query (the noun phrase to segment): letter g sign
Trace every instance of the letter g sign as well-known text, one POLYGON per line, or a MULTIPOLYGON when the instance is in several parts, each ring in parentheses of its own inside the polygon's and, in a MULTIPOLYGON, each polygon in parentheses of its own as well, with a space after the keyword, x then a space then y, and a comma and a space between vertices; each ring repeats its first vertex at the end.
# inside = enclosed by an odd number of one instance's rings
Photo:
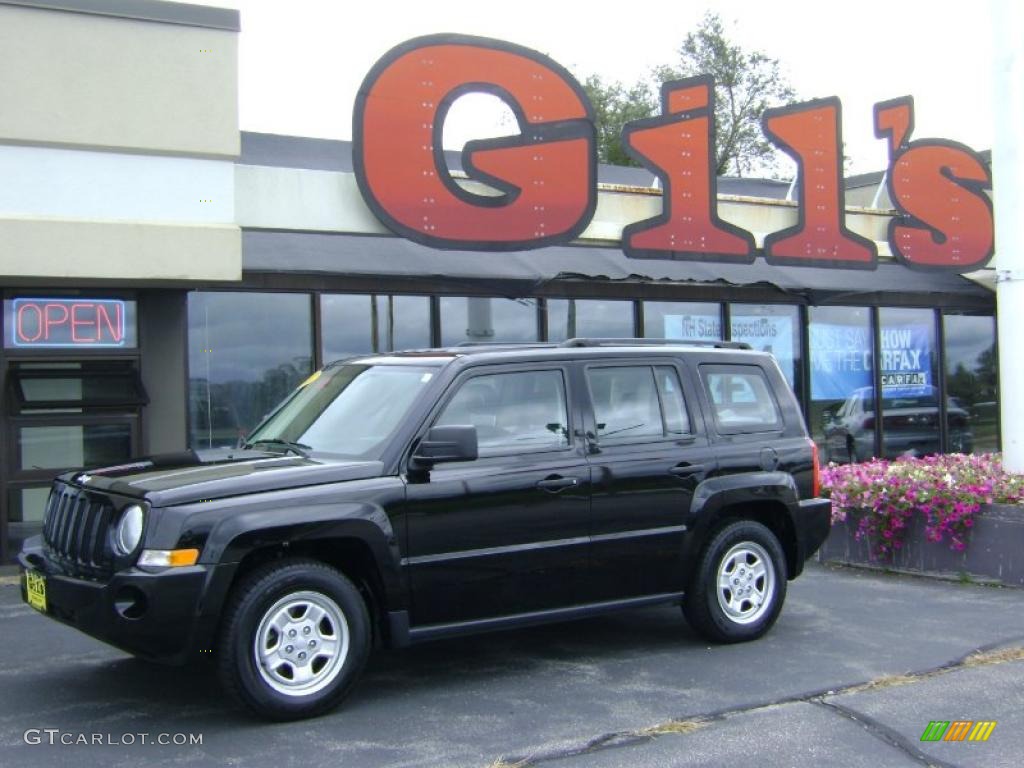
POLYGON ((353 121, 353 154, 356 177, 362 196, 378 218, 395 234, 435 248, 501 250, 533 249, 574 239, 587 227, 596 206, 596 158, 592 110, 582 89, 567 71, 549 58, 523 47, 491 39, 451 35, 438 35, 413 39, 388 52, 368 73, 356 99, 353 121), (514 112, 521 135, 467 142, 462 155, 462 167, 469 177, 497 189, 500 195, 483 195, 464 189, 449 175, 441 141, 445 116, 456 98, 471 92, 490 93, 502 99, 514 112))

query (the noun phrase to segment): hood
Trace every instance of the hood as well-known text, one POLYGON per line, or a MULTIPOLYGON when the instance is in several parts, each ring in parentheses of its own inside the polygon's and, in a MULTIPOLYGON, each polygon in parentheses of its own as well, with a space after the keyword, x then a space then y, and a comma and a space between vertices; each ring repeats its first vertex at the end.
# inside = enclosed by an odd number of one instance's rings
POLYGON ((379 477, 383 471, 383 463, 378 461, 359 461, 295 456, 261 451, 238 449, 217 449, 157 455, 126 464, 69 473, 60 479, 83 488, 147 500, 154 506, 166 506, 245 494, 379 477))

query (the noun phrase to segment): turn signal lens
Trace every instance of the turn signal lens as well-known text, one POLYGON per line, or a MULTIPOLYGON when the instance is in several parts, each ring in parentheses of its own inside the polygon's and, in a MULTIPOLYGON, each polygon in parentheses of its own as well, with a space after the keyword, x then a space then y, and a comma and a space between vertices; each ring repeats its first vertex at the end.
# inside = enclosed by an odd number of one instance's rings
POLYGON ((812 452, 812 497, 817 499, 820 495, 821 489, 819 448, 813 439, 808 438, 808 442, 812 452))
POLYGON ((198 561, 199 549, 191 549, 165 550, 143 550, 138 561, 138 566, 159 567, 177 567, 194 565, 198 561))

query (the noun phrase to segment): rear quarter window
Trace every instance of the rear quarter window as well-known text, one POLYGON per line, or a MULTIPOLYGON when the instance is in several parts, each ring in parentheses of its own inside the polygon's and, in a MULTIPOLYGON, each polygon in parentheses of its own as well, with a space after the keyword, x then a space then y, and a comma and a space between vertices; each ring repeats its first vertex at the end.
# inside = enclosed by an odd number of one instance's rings
POLYGON ((711 408, 717 432, 724 434, 773 431, 781 429, 783 424, 778 405, 763 369, 754 365, 700 365, 700 374, 711 408))

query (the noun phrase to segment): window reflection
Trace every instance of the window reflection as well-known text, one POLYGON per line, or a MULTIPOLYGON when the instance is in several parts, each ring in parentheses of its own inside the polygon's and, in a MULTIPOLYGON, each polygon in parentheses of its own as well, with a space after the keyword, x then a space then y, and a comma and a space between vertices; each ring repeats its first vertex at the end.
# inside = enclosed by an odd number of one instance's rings
POLYGON ((312 371, 312 348, 311 299, 308 294, 238 292, 191 292, 188 299, 188 322, 190 429, 190 446, 197 448, 231 446, 243 437, 312 371))
POLYGON ((810 390, 809 426, 825 461, 848 462, 868 459, 875 455, 874 438, 874 415, 864 409, 874 400, 871 391, 873 374, 872 357, 873 342, 870 313, 867 307, 810 307, 809 311, 810 363, 810 390))
POLYGON ((322 294, 321 299, 321 329, 324 363, 356 355, 399 350, 430 347, 430 309, 429 296, 375 296, 363 294, 322 294))
MULTIPOLYGON (((881 377, 883 444, 882 455, 887 458, 906 456, 922 456, 941 452, 939 394, 937 383, 937 360, 935 352, 935 313, 930 309, 883 308, 879 310, 880 323, 881 377)), ((948 406, 951 421, 955 423, 955 431, 949 436, 957 445, 968 446, 972 439, 963 411, 950 402, 948 406)))
POLYGON ((796 306, 773 305, 733 304, 730 308, 730 340, 750 344, 753 349, 769 352, 773 354, 788 382, 802 400, 798 373, 800 364, 799 311, 796 306))
POLYGON ((649 338, 661 338, 703 341, 716 341, 722 339, 721 312, 720 305, 716 303, 700 302, 655 302, 647 301, 643 305, 645 336, 649 338))
POLYGON ((528 342, 538 340, 537 308, 536 299, 509 299, 494 297, 441 297, 440 302, 441 346, 452 346, 466 342, 488 343, 493 342, 528 342))
POLYGON ((956 452, 990 452, 999 450, 998 429, 998 373, 995 340, 996 334, 994 317, 948 314, 943 317, 946 386, 951 410, 947 413, 949 440, 948 450, 956 452), (957 420, 967 419, 972 439, 970 446, 956 439, 957 420), (953 412, 954 405, 959 412, 953 412))
POLYGON ((635 336, 633 301, 613 300, 568 299, 551 299, 547 301, 548 336, 551 341, 560 341, 576 337, 609 338, 630 338, 635 336))

